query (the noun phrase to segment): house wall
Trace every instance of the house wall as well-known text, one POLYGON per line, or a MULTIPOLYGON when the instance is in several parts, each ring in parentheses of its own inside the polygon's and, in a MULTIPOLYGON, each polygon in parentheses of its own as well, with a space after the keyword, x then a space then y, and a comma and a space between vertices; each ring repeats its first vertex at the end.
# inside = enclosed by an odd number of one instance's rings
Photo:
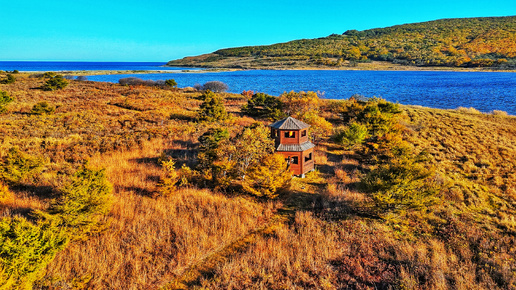
POLYGON ((280 144, 300 144, 300 131, 298 130, 279 130, 280 132, 280 144), (285 132, 290 132, 288 131, 293 131, 295 135, 295 138, 286 138, 285 136, 285 132))
POLYGON ((314 153, 314 149, 312 148, 302 152, 302 164, 301 162, 302 168, 302 174, 306 173, 314 169, 315 162, 314 161, 315 158, 314 153), (305 157, 308 157, 310 153, 311 155, 312 153, 311 160, 305 161, 305 157))
POLYGON ((302 157, 302 153, 304 152, 277 152, 281 154, 286 158, 290 158, 295 156, 298 157, 298 164, 290 164, 290 171, 293 173, 291 174, 299 175, 303 174, 302 171, 302 161, 303 163, 302 157))

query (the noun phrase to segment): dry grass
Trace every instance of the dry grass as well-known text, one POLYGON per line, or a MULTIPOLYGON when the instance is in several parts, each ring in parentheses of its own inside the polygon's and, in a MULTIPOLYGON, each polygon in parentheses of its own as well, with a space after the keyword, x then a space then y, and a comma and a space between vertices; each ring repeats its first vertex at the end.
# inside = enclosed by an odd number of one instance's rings
MULTIPOLYGON (((294 179, 292 188, 278 200, 269 203, 238 195, 228 195, 194 187, 181 189, 168 196, 161 196, 156 186, 163 173, 158 161, 163 152, 173 157, 178 164, 194 164, 197 138, 214 124, 199 124, 192 121, 200 101, 195 98, 197 93, 87 82, 72 82, 64 91, 46 92, 35 89, 42 81, 21 75, 14 85, 0 85, 0 90, 7 90, 18 99, 9 107, 10 113, 0 116, 0 151, 16 145, 28 153, 45 157, 48 161, 46 168, 38 177, 18 188, 8 188, 12 195, 1 195, 0 212, 1 216, 26 215, 35 209, 44 209, 63 180, 63 175, 71 172, 85 157, 95 167, 105 168, 109 179, 115 189, 115 201, 111 213, 104 218, 106 229, 86 240, 72 243, 49 265, 46 275, 37 285, 45 289, 155 289, 166 285, 171 288, 244 289, 349 289, 516 289, 516 225, 514 217, 516 213, 516 118, 499 113, 479 114, 471 110, 448 111, 405 106, 407 129, 404 136, 419 150, 429 150, 432 164, 446 184, 441 203, 425 211, 379 219, 368 214, 368 198, 356 185, 367 168, 362 167, 355 153, 325 140, 317 145, 315 157, 317 171, 302 179, 294 179), (32 116, 24 114, 34 103, 44 100, 59 106, 53 116, 32 116)), ((240 116, 239 107, 244 101, 240 96, 228 94, 226 101, 234 118, 223 124, 234 129, 254 123, 254 119, 240 116)), ((331 119, 339 119, 330 109, 323 113, 331 119)))
POLYGON ((182 189, 169 196, 150 197, 156 192, 157 179, 162 173, 156 162, 152 162, 165 149, 162 141, 154 141, 138 150, 114 153, 107 156, 99 156, 92 159, 91 164, 106 168, 108 176, 115 188, 116 201, 110 215, 105 218, 109 226, 106 231, 85 241, 72 245, 62 252, 48 268, 47 278, 42 283, 55 288, 74 286, 74 280, 81 276, 87 288, 120 289, 145 289, 157 287, 180 275, 192 264, 243 235, 267 222, 273 215, 276 205, 272 203, 256 203, 241 197, 228 197, 208 190, 182 189))

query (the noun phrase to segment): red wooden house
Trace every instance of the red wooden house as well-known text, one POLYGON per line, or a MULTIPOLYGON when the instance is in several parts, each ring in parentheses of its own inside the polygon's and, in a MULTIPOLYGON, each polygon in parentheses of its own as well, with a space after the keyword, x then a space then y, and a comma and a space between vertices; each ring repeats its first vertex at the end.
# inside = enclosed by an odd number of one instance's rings
POLYGON ((310 125, 291 117, 287 117, 270 125, 271 131, 271 136, 275 141, 276 151, 284 156, 290 164, 290 169, 293 174, 302 176, 306 173, 314 169, 314 153, 313 155, 315 145, 308 140, 308 129, 310 125))

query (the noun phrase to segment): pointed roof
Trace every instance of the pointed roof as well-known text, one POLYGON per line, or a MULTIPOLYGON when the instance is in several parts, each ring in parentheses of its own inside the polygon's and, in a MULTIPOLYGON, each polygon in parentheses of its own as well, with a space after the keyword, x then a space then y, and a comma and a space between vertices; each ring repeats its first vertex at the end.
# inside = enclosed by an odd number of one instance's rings
POLYGON ((289 116, 289 117, 286 118, 282 120, 276 122, 270 125, 269 126, 269 127, 280 130, 299 130, 303 129, 308 128, 311 126, 303 122, 289 116))

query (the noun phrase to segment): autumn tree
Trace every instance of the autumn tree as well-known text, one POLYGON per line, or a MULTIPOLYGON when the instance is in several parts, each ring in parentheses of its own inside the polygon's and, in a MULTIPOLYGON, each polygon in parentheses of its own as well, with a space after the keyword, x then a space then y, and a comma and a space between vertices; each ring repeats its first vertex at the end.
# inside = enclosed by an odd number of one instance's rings
POLYGON ((285 113, 310 125, 310 133, 314 139, 322 137, 331 133, 332 129, 332 125, 321 116, 320 115, 320 111, 321 101, 315 92, 297 92, 291 91, 291 92, 282 94, 279 98, 283 105, 283 110, 285 113))
POLYGON ((290 171, 283 155, 276 153, 274 154, 265 156, 254 166, 248 171, 247 176, 243 183, 243 187, 245 191, 256 196, 271 198, 276 198, 281 190, 289 187, 292 176, 290 171))

